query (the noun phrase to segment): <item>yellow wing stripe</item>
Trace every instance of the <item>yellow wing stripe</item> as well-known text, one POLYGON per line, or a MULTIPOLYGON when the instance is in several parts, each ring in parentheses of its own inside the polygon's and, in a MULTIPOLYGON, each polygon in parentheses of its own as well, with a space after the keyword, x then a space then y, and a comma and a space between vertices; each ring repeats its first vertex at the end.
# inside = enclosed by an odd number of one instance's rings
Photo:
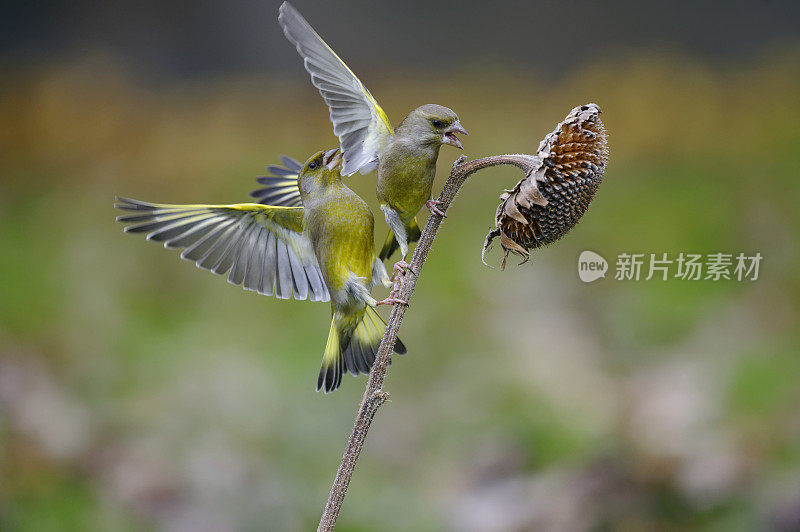
POLYGON ((340 57, 305 20, 288 2, 284 2, 280 9, 284 9, 284 5, 294 10, 301 19, 306 22, 308 28, 324 47, 337 59, 339 63, 350 75, 357 83, 362 93, 367 99, 374 109, 386 128, 391 133, 393 128, 386 114, 382 108, 360 80, 355 74, 340 57))
POLYGON ((117 220, 127 224, 124 231, 146 233, 148 240, 163 242, 165 247, 184 249, 180 258, 192 261, 199 267, 220 274, 229 273, 228 282, 267 295, 274 295, 279 298, 309 299, 313 301, 328 301, 330 297, 310 242, 303 232, 303 207, 276 207, 253 203, 222 205, 180 205, 151 203, 118 197, 115 207, 132 213, 118 216, 117 220))
POLYGON ((393 135, 393 129, 386 114, 371 94, 353 72, 297 11, 288 2, 284 2, 279 9, 279 21, 288 40, 293 43, 304 62, 304 66, 329 108, 335 134, 339 137, 344 160, 342 173, 349 176, 357 171, 367 173, 377 167, 379 155, 393 135))

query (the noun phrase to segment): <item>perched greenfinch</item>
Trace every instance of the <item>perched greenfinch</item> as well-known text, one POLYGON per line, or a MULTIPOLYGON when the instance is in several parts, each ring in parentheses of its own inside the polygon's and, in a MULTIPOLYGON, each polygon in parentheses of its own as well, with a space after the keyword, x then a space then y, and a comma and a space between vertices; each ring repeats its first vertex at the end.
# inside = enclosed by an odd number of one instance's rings
POLYGON ((384 111, 363 84, 337 55, 321 38, 292 5, 285 1, 280 7, 278 19, 288 40, 296 46, 314 85, 319 91, 329 108, 334 132, 339 137, 343 158, 342 174, 350 176, 359 170, 363 175, 378 169, 377 195, 390 230, 380 254, 381 260, 388 259, 399 246, 403 258, 398 264, 405 269, 409 243, 419 240, 420 230, 415 216, 424 204, 432 211, 443 215, 431 198, 432 189, 440 147, 445 144, 464 149, 456 133, 467 134, 455 113, 442 105, 428 104, 411 111, 396 129, 392 127, 384 111))
MULTIPOLYGON (((290 187, 295 204, 278 206, 253 203, 222 205, 175 205, 150 203, 117 197, 116 208, 134 212, 116 217, 118 221, 126 223, 125 232, 147 233, 148 240, 163 242, 166 248, 184 248, 181 257, 195 262, 197 266, 219 274, 228 273, 228 282, 260 293, 286 299, 292 297, 299 300, 330 301, 333 315, 316 388, 329 393, 340 386, 343 373, 368 373, 372 365, 386 325, 374 308, 379 303, 371 295, 372 288, 381 283, 388 288, 391 284, 381 260, 376 257, 374 242, 374 217, 367 204, 343 183, 340 172, 342 158, 340 150, 336 148, 312 156, 302 167, 287 157, 283 162, 292 168, 271 167, 274 177, 290 187)), ((396 353, 405 354, 406 347, 398 340, 393 348, 396 353)))

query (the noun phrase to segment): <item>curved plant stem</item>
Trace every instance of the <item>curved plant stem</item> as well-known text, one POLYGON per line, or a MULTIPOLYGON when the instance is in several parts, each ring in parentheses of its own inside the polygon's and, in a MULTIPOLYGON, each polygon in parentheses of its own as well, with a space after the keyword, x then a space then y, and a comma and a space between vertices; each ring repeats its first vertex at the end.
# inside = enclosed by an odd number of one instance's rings
MULTIPOLYGON (((407 309, 407 305, 395 305, 388 320, 386 329, 377 353, 356 418, 355 423, 334 481, 317 531, 333 531, 357 461, 374 417, 378 409, 388 399, 389 394, 382 389, 395 340, 407 309)), ((532 167, 535 158, 528 155, 497 155, 469 161, 463 156, 456 161, 439 197, 437 205, 442 212, 446 212, 462 185, 470 175, 481 169, 502 164, 510 164, 518 167, 527 173, 532 167)), ((431 212, 415 250, 405 280, 397 298, 404 301, 410 301, 419 275, 443 220, 442 216, 431 212)))

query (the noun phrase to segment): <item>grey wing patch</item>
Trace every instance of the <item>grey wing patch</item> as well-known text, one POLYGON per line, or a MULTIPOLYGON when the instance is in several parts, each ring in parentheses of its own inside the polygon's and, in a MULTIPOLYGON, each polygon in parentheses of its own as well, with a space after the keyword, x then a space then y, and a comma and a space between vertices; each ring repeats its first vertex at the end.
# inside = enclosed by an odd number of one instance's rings
POLYGON ((330 297, 310 242, 304 235, 279 224, 267 214, 256 209, 250 204, 239 206, 168 205, 154 204, 117 197, 116 207, 134 213, 117 216, 117 220, 126 224, 125 232, 147 233, 147 239, 162 242, 169 248, 182 248, 181 258, 194 262, 199 267, 220 275, 228 274, 228 282, 260 293, 286 299, 293 297, 298 300, 329 301, 330 297))
POLYGON ((260 228, 253 224, 248 224, 245 234, 239 243, 236 253, 232 255, 232 261, 233 265, 228 276, 228 282, 235 285, 239 285, 243 284, 247 269, 247 265, 251 252, 257 241, 257 236, 259 232, 260 228))
POLYGON ((275 280, 275 267, 270 267, 276 263, 276 247, 277 239, 274 234, 270 233, 266 240, 264 258, 264 272, 262 276, 259 293, 270 296, 274 294, 275 280))
MULTIPOLYGON (((265 269, 264 257, 265 253, 267 238, 267 230, 263 227, 258 227, 254 242, 251 249, 243 285, 245 289, 253 291, 258 291, 261 287, 262 276, 265 269)), ((302 294, 298 294, 297 299, 305 299, 302 294)))
POLYGON ((282 154, 280 158, 284 166, 272 165, 267 166, 267 175, 257 177, 257 182, 265 186, 255 190, 249 194, 259 203, 267 205, 294 207, 302 206, 299 188, 299 175, 303 167, 297 160, 282 154))
POLYGON ((309 284, 309 299, 312 301, 327 301, 329 297, 327 288, 321 275, 321 272, 318 267, 312 267, 306 266, 305 268, 307 277, 309 284))
POLYGON ((304 299, 307 298, 309 291, 309 284, 305 270, 301 261, 293 249, 290 246, 288 249, 289 259, 291 266, 291 270, 293 282, 293 290, 295 294, 300 296, 304 299))
POLYGON ((328 105, 335 135, 339 138, 343 155, 343 175, 351 175, 360 170, 365 173, 374 169, 380 152, 389 142, 393 134, 392 128, 384 112, 363 84, 327 44, 321 38, 296 9, 285 1, 280 7, 278 19, 288 40, 293 44, 302 58, 306 71, 310 74, 312 83, 328 105))
POLYGON ((288 250, 286 243, 281 240, 277 241, 277 253, 276 270, 277 274, 276 297, 283 299, 287 299, 291 296, 292 290, 292 276, 288 250))

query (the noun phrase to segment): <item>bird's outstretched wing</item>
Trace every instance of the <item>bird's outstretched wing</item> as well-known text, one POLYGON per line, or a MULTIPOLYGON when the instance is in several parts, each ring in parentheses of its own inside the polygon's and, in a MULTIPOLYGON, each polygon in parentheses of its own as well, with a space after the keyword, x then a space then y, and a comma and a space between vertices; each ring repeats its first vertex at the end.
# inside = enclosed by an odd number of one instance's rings
POLYGON ((334 132, 339 138, 343 155, 343 175, 351 175, 358 171, 368 173, 377 167, 379 154, 392 137, 392 127, 385 113, 368 90, 340 58, 321 38, 293 6, 285 2, 280 6, 278 19, 288 40, 295 45, 314 84, 330 109, 330 117, 334 127, 334 132))
POLYGON ((285 155, 281 155, 280 159, 285 166, 273 165, 267 166, 268 175, 257 177, 257 182, 265 186, 250 193, 251 197, 255 198, 258 203, 275 206, 296 207, 302 206, 299 188, 299 174, 302 168, 301 164, 294 159, 285 155))
POLYGON ((166 248, 184 248, 181 258, 195 262, 198 267, 220 274, 229 273, 228 282, 260 293, 286 299, 293 297, 298 300, 329 301, 330 297, 310 242, 302 232, 303 207, 279 207, 250 203, 226 205, 177 205, 149 203, 131 199, 117 198, 116 208, 134 212, 118 216, 117 220, 127 224, 125 232, 147 233, 147 239, 162 242, 166 248))

